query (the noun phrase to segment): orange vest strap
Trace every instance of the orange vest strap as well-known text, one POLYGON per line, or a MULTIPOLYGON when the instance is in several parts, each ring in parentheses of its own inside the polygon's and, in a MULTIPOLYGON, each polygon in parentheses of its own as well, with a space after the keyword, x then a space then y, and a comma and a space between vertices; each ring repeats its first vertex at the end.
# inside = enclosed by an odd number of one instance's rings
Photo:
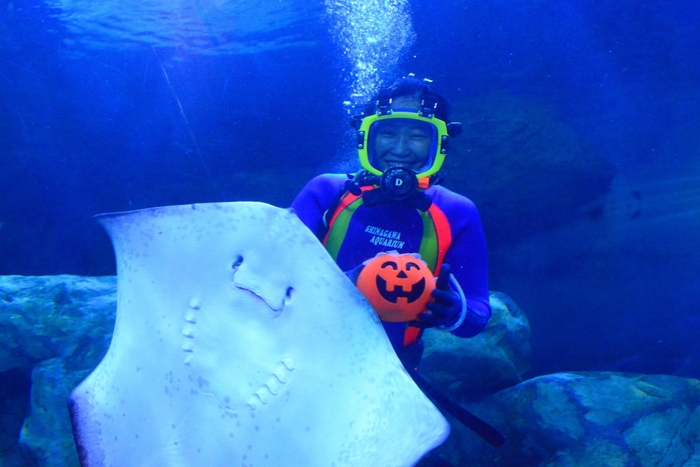
POLYGON ((419 339, 422 334, 423 329, 411 326, 406 326, 404 334, 403 343, 403 347, 406 347, 414 343, 419 339))
POLYGON ((437 205, 433 203, 428 210, 434 224, 437 237, 437 262, 433 271, 436 276, 439 272, 444 261, 444 257, 452 242, 451 230, 449 221, 444 213, 437 205))
POLYGON ((325 247, 329 237, 333 229, 333 227, 338 217, 347 207, 360 198, 364 192, 370 190, 374 188, 373 186, 365 186, 359 188, 363 191, 360 195, 355 195, 348 191, 346 194, 342 196, 341 200, 335 208, 335 212, 332 213, 332 216, 327 226, 327 231, 322 243, 325 247))

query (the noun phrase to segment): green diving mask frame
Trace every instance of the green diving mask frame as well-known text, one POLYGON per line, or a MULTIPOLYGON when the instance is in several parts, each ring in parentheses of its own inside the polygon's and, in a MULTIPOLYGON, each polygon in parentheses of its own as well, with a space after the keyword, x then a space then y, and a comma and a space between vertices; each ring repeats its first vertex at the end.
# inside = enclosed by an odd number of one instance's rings
POLYGON ((447 151, 449 133, 447 124, 433 115, 425 116, 422 111, 398 109, 394 111, 390 110, 386 113, 379 113, 363 118, 357 130, 357 147, 361 166, 370 173, 377 175, 382 175, 386 168, 382 168, 382 162, 379 158, 375 149, 377 138, 383 138, 389 141, 399 138, 398 133, 402 127, 406 133, 405 137, 419 144, 429 145, 427 157, 424 163, 418 167, 410 167, 418 179, 427 178, 438 172, 442 167, 447 151))

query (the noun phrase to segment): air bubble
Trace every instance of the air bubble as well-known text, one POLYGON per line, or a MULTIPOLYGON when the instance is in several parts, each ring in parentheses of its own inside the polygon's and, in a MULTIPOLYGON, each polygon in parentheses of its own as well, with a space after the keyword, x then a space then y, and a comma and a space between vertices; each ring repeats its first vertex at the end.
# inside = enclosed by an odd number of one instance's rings
POLYGON ((332 18, 334 35, 352 69, 350 73, 351 81, 351 105, 352 113, 357 113, 365 103, 377 91, 384 75, 392 75, 394 69, 415 41, 409 0, 325 0, 326 13, 332 18))

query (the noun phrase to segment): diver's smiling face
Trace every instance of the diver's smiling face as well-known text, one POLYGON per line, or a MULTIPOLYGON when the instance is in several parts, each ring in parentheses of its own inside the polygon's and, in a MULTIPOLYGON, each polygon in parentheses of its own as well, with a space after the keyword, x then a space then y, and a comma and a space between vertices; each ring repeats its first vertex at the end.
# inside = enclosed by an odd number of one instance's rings
MULTIPOLYGON (((385 170, 392 167, 402 167, 414 170, 419 170, 425 166, 429 158, 432 138, 431 132, 428 124, 416 120, 398 119, 390 119, 378 123, 374 144, 374 151, 381 170, 385 170)), ((410 96, 395 98, 392 103, 392 108, 398 110, 411 110, 419 111, 420 103, 417 98, 410 96)))

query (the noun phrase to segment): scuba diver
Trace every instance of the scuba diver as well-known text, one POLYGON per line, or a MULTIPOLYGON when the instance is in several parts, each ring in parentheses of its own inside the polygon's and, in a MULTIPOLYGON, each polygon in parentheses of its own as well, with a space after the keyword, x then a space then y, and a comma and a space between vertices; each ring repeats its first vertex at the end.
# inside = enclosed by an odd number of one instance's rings
MULTIPOLYGON (((484 329, 491 315, 487 278, 487 249, 481 221, 475 205, 468 199, 439 185, 443 177, 440 171, 448 151, 449 140, 460 132, 461 124, 449 120, 448 105, 444 97, 430 89, 431 80, 421 80, 409 75, 380 90, 359 115, 353 116, 351 123, 357 133, 357 147, 362 170, 353 175, 324 174, 311 179, 291 204, 299 218, 319 238, 338 265, 355 283, 362 270, 374 259, 388 252, 417 254, 437 279, 427 310, 407 321, 380 319, 393 346, 405 367, 416 370, 423 352, 422 333, 425 328, 435 328, 462 337, 472 337, 484 329)), ((394 291, 407 292, 408 287, 394 285, 394 291)))

